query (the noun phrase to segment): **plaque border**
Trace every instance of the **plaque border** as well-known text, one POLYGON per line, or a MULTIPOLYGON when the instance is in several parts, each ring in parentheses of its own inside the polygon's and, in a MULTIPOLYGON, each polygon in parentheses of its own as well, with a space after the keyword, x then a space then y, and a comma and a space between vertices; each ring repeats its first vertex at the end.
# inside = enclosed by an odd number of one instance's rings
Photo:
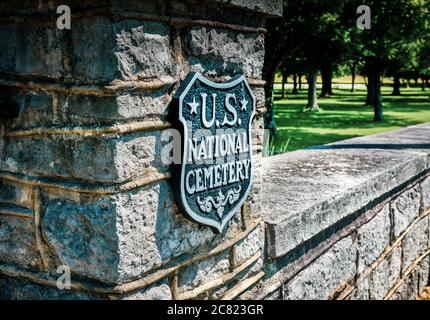
MULTIPOLYGON (((183 142, 180 172, 180 198, 183 209, 190 218, 198 223, 215 228, 221 234, 227 224, 242 206, 248 197, 253 181, 253 168, 252 131, 252 124, 256 115, 256 98, 251 88, 244 75, 238 75, 227 81, 222 83, 214 82, 208 79, 198 72, 192 72, 185 78, 184 83, 186 83, 185 87, 180 86, 178 90, 179 96, 179 120, 183 126, 183 142), (249 91, 252 98, 252 110, 248 130, 248 138, 250 151, 250 158, 251 162, 250 167, 250 179, 249 186, 227 216, 222 219, 221 223, 212 219, 203 217, 200 215, 195 213, 188 205, 184 188, 185 165, 186 161, 188 136, 187 123, 182 115, 183 107, 183 100, 191 88, 194 84, 196 80, 198 80, 207 85, 215 89, 229 89, 243 82, 249 91)), ((175 94, 176 98, 178 98, 178 94, 175 94)))

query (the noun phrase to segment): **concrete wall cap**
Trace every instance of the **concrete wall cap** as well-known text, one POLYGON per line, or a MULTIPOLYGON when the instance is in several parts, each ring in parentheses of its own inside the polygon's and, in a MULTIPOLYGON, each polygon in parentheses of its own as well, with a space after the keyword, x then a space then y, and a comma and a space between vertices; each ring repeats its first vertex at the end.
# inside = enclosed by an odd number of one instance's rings
POLYGON ((351 139, 313 148, 265 158, 263 164, 263 195, 264 219, 266 223, 268 235, 268 251, 272 258, 281 257, 301 244, 334 225, 344 218, 371 204, 377 199, 382 201, 399 187, 429 172, 430 148, 430 122, 386 133, 351 139))

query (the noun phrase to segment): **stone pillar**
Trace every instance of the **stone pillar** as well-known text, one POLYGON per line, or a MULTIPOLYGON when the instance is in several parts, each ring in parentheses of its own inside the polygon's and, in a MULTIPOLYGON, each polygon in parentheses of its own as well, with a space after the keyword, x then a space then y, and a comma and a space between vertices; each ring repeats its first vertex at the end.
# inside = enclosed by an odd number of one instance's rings
POLYGON ((68 1, 72 13, 72 30, 59 30, 56 26, 56 7, 67 1, 48 1, 44 0, 17 6, 13 0, 0 3, 0 97, 19 106, 19 115, 13 119, 0 119, 0 298, 15 299, 57 298, 64 299, 153 299, 236 298, 263 277, 262 265, 263 229, 260 206, 261 176, 260 172, 264 98, 262 71, 264 56, 264 22, 267 17, 280 15, 283 1, 263 0, 206 1, 126 0, 68 1), (160 159, 161 131, 171 126, 166 119, 172 97, 183 78, 191 71, 197 71, 214 81, 224 81, 237 74, 245 74, 256 96, 258 113, 254 125, 255 175, 253 189, 248 200, 222 235, 189 221, 178 211, 172 196, 169 167, 163 166, 160 159), (71 289, 58 290, 57 280, 68 267, 71 272, 71 289))

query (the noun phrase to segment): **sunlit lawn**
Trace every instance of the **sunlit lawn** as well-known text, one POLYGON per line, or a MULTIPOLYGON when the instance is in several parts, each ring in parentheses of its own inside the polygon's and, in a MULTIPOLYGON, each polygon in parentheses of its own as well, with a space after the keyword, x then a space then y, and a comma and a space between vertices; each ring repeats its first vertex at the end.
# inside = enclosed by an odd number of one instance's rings
POLYGON ((283 100, 275 100, 275 119, 278 131, 278 136, 274 141, 274 152, 291 151, 359 136, 363 136, 392 130, 420 123, 430 122, 430 90, 422 92, 420 88, 402 88, 402 96, 398 97, 391 96, 392 87, 383 87, 384 119, 382 123, 373 123, 373 111, 371 107, 365 107, 364 103, 366 94, 365 90, 357 90, 354 94, 347 90, 334 90, 334 97, 319 99, 320 112, 304 112, 303 109, 306 105, 306 90, 297 95, 288 94, 287 99, 283 100))

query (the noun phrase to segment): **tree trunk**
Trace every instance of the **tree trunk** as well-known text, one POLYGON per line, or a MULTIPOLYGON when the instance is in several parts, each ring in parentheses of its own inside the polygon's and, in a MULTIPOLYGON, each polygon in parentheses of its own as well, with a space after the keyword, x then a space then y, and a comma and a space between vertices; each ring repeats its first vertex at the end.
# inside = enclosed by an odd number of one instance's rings
POLYGON ((350 68, 352 81, 351 86, 351 92, 354 92, 355 90, 355 84, 356 72, 356 68, 355 63, 353 63, 350 68))
POLYGON ((282 72, 282 90, 281 95, 283 100, 285 97, 285 85, 286 85, 288 80, 287 78, 288 76, 285 69, 282 72))
POLYGON ((320 96, 321 97, 328 97, 332 95, 333 94, 332 89, 332 77, 333 71, 331 66, 329 65, 323 65, 321 68, 322 86, 322 90, 320 96))
POLYGON ((302 89, 302 76, 300 73, 298 76, 299 87, 299 91, 303 90, 302 89))
POLYGON ((292 92, 293 94, 297 94, 298 93, 297 84, 297 74, 294 74, 293 77, 293 88, 292 92))
POLYGON ((266 99, 265 103, 267 112, 264 115, 264 123, 265 129, 269 129, 271 136, 276 136, 276 127, 274 117, 273 95, 274 91, 274 82, 275 72, 272 73, 267 75, 266 78, 266 83, 264 87, 266 99))
POLYGON ((375 87, 373 82, 374 80, 374 78, 370 73, 367 78, 368 78, 367 89, 367 96, 365 104, 367 106, 372 106, 374 105, 375 97, 375 87))
POLYGON ((306 109, 309 110, 314 111, 319 109, 317 98, 317 70, 313 70, 308 73, 307 79, 308 81, 308 103, 306 109))
POLYGON ((426 82, 424 78, 422 78, 422 91, 425 91, 426 86, 426 82))
POLYGON ((374 100, 373 104, 374 110, 374 122, 382 122, 383 120, 382 100, 381 87, 381 74, 376 71, 372 73, 371 77, 373 78, 372 83, 374 87, 374 100))
POLYGON ((395 96, 399 96, 401 95, 400 88, 401 83, 400 81, 400 77, 397 75, 394 76, 393 90, 392 95, 395 96))

